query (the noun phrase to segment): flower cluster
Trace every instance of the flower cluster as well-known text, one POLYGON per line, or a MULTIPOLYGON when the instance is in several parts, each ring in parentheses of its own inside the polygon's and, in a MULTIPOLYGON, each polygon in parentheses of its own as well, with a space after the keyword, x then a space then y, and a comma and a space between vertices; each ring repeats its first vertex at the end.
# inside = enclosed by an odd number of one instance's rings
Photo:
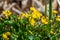
POLYGON ((7 33, 2 34, 2 36, 5 40, 9 40, 8 36, 12 35, 11 34, 10 32, 5 32, 7 33))
POLYGON ((31 7, 29 12, 25 13, 23 12, 22 11, 19 15, 15 14, 9 10, 4 11, 1 13, 5 16, 4 17, 0 17, 0 32, 1 36, 0 34, 0 40, 60 40, 60 35, 59 37, 60 33, 60 26, 59 28, 60 24, 60 15, 55 15, 59 13, 55 10, 52 11, 53 15, 52 14, 52 18, 53 19, 49 20, 49 16, 46 16, 44 15, 35 8, 33 7, 31 7), (8 20, 7 18, 8 16, 8 20), (49 27, 49 25, 50 25, 50 26, 49 27))
POLYGON ((11 15, 13 13, 11 11, 8 10, 1 12, 7 17, 11 15))

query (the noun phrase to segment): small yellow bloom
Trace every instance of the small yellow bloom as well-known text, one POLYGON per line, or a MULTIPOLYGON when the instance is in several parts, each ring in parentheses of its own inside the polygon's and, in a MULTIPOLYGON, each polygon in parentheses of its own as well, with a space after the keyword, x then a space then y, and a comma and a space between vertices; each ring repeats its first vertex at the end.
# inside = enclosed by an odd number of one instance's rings
POLYGON ((32 10, 32 15, 31 15, 33 18, 40 19, 40 18, 42 15, 38 10, 33 7, 30 7, 31 12, 32 10))
POLYGON ((23 17, 27 16, 25 14, 25 13, 22 12, 21 15, 23 17))
POLYGON ((34 13, 32 13, 32 18, 37 18, 37 15, 34 13))
POLYGON ((9 32, 7 32, 6 35, 9 36, 12 34, 9 32))
POLYGON ((56 19, 56 21, 60 21, 60 16, 57 16, 56 19))
POLYGON ((41 19, 41 22, 44 24, 48 24, 47 18, 43 16, 41 19))
POLYGON ((45 22, 45 24, 48 24, 48 22, 45 22))
POLYGON ((35 22, 36 21, 32 18, 29 18, 29 21, 32 26, 34 26, 35 22))
POLYGON ((39 18, 43 15, 42 14, 38 12, 37 14, 36 14, 38 19, 41 19, 39 18))
POLYGON ((36 10, 34 7, 30 7, 31 12, 32 11, 36 11, 36 10))
POLYGON ((50 33, 51 35, 55 34, 51 29, 50 33))
POLYGON ((29 29, 29 33, 32 34, 32 33, 29 29))
POLYGON ((13 13, 11 11, 7 10, 6 10, 2 12, 7 18, 9 16, 13 13))
POLYGON ((52 20, 49 21, 52 23, 52 20))
POLYGON ((27 13, 24 15, 26 15, 26 19, 27 18, 31 15, 27 13))
POLYGON ((57 14, 59 12, 55 10, 51 11, 54 13, 52 14, 57 14))
POLYGON ((27 18, 31 15, 27 13, 23 13, 22 11, 21 16, 22 17, 23 17, 27 18))
POLYGON ((33 18, 40 19, 40 17, 43 15, 41 13, 37 12, 32 12, 32 15, 31 15, 33 18))
POLYGON ((2 36, 5 40, 6 39, 8 38, 6 34, 2 34, 2 36))

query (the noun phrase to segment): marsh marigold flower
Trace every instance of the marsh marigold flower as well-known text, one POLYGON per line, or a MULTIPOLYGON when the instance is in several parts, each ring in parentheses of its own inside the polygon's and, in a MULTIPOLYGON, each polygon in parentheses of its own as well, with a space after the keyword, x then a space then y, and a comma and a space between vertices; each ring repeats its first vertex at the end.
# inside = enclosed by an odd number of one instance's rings
POLYGON ((50 33, 51 35, 55 34, 51 29, 50 33))
POLYGON ((10 32, 6 32, 6 35, 9 36, 12 34, 10 32))
POLYGON ((26 15, 26 19, 27 18, 31 15, 27 13, 24 15, 26 15))
POLYGON ((36 10, 34 7, 30 7, 31 12, 32 11, 36 11, 36 10))
POLYGON ((37 14, 36 14, 38 19, 41 19, 39 18, 43 15, 41 13, 37 12, 37 14))
POLYGON ((29 21, 32 26, 34 26, 35 22, 36 21, 32 18, 29 18, 29 21))
POLYGON ((47 18, 43 16, 41 19, 41 22, 44 24, 48 24, 47 18))
POLYGON ((23 13, 22 11, 21 16, 22 17, 23 17, 27 18, 31 15, 27 13, 23 13))
POLYGON ((5 40, 6 39, 8 38, 6 34, 2 34, 2 36, 5 40))
POLYGON ((57 14, 59 12, 55 10, 52 10, 53 15, 54 14, 57 14))
POLYGON ((56 17, 56 21, 60 21, 60 15, 56 17))
POLYGON ((40 19, 40 18, 42 15, 39 11, 35 11, 31 13, 33 14, 31 15, 33 18, 40 19))
POLYGON ((31 18, 37 18, 37 16, 33 11, 31 16, 33 17, 31 18))
POLYGON ((27 16, 25 14, 25 13, 22 12, 21 15, 23 17, 27 16))
POLYGON ((50 20, 51 23, 54 21, 50 20))
POLYGON ((7 18, 9 16, 13 13, 11 11, 7 10, 6 10, 2 12, 7 18))

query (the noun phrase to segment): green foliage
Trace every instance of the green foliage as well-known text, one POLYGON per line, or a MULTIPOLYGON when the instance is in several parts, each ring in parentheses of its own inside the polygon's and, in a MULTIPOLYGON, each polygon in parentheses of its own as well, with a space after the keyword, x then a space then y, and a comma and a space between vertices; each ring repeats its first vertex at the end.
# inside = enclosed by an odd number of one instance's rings
MULTIPOLYGON (((3 33, 10 32, 12 34, 8 37, 9 39, 10 40, 60 40, 60 33, 59 32, 60 28, 59 25, 60 27, 60 22, 59 22, 55 20, 53 22, 52 24, 51 22, 52 26, 53 27, 49 27, 49 24, 42 24, 40 23, 34 26, 31 26, 28 20, 30 20, 28 18, 24 18, 18 19, 17 15, 12 15, 8 18, 4 18, 0 19, 0 40, 3 40, 2 35, 3 33), (53 30, 55 34, 51 34, 50 31, 53 30)), ((36 21, 36 23, 37 23, 37 22, 36 21)))

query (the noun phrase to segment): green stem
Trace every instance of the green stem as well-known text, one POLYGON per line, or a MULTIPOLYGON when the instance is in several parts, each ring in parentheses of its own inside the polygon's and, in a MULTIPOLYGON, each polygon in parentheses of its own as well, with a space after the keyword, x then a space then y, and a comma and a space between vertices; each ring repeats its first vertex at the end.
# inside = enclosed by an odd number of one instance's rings
POLYGON ((49 20, 53 19, 52 18, 52 0, 50 0, 49 3, 49 20))
POLYGON ((45 14, 44 14, 46 18, 47 14, 47 4, 45 4, 45 14))
POLYGON ((49 24, 50 28, 51 26, 50 20, 52 19, 52 0, 49 0, 49 24))

